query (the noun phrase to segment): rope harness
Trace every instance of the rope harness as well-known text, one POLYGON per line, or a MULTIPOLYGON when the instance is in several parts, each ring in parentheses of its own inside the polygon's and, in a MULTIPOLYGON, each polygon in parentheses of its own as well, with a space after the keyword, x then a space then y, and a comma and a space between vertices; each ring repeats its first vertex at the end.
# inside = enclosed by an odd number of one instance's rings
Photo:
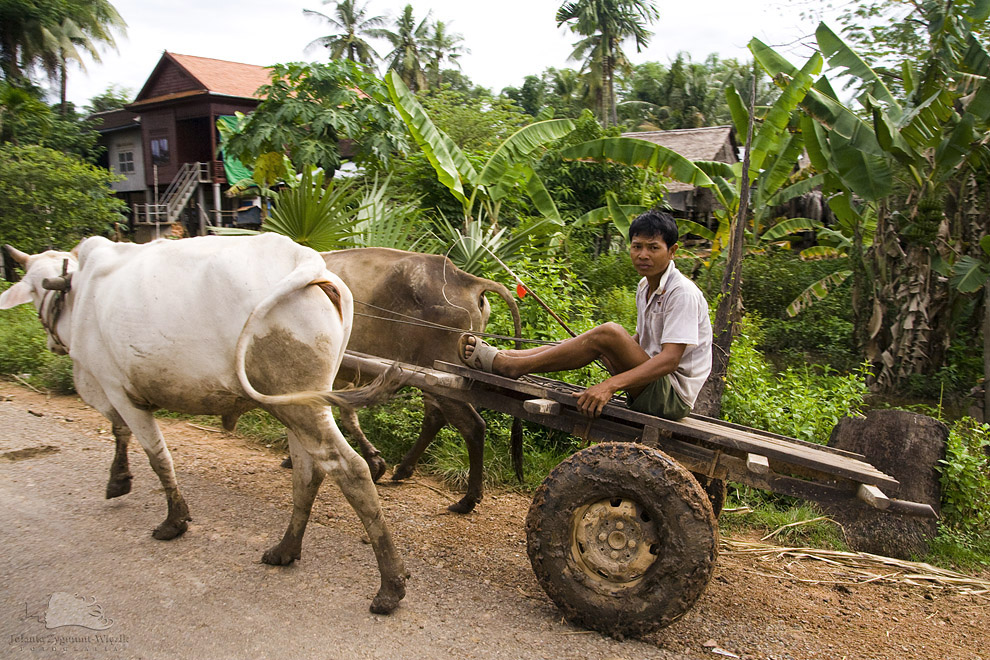
MULTIPOLYGON (((394 315, 399 318, 380 316, 372 314, 354 311, 354 315, 358 316, 396 323, 430 328, 460 334, 467 333, 466 329, 449 326, 428 321, 361 301, 355 299, 355 303, 382 313, 394 315)), ((544 345, 560 343, 555 341, 519 338, 515 337, 477 331, 469 331, 472 335, 480 337, 544 345)))
POLYGON ((56 328, 64 307, 66 297, 71 289, 71 274, 67 274, 68 260, 63 260, 62 275, 58 278, 46 278, 42 283, 42 287, 47 291, 38 310, 38 317, 41 324, 53 341, 54 346, 53 350, 56 354, 65 355, 69 354, 69 348, 61 339, 56 328))

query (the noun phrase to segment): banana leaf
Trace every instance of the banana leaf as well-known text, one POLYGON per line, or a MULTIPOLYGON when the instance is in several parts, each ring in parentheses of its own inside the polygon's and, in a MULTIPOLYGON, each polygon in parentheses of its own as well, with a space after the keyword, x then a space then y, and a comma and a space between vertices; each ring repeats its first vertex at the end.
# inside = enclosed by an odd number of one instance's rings
POLYGON ((560 152, 563 159, 587 159, 604 160, 653 170, 664 174, 677 181, 705 187, 713 185, 711 179, 689 160, 671 150, 644 140, 618 137, 620 138, 602 138, 567 147, 560 152))
POLYGON ((563 226, 564 223, 552 198, 538 174, 531 167, 527 166, 528 174, 526 185, 526 191, 536 208, 542 216, 559 226, 563 226))
POLYGON ((459 147, 445 134, 435 127, 426 112, 394 71, 390 71, 385 78, 391 99, 417 144, 418 144, 437 173, 439 181, 448 188, 463 205, 467 203, 462 181, 474 181, 478 178, 476 171, 459 147))
POLYGON ((788 306, 786 311, 789 316, 794 317, 804 309, 810 306, 815 302, 824 298, 835 288, 842 284, 852 274, 852 270, 842 270, 833 273, 812 284, 793 301, 788 306))
POLYGON ((533 123, 524 127, 503 141, 489 159, 482 170, 472 182, 478 185, 488 186, 497 181, 505 172, 511 164, 524 158, 536 149, 550 142, 562 138, 574 130, 574 123, 569 119, 557 119, 533 123))
POLYGON ((784 220, 774 225, 766 231, 760 236, 761 242, 768 241, 774 241, 786 236, 796 233, 808 231, 815 231, 821 227, 821 223, 809 218, 798 217, 784 220))
POLYGON ((864 82, 863 86, 869 95, 883 103, 895 120, 901 113, 901 106, 887 87, 871 67, 837 35, 825 24, 825 23, 821 22, 816 31, 816 38, 822 53, 832 67, 845 69, 845 74, 852 76, 864 82))
POLYGON ((764 161, 768 155, 777 151, 779 145, 788 133, 792 115, 804 98, 814 83, 813 77, 821 72, 823 61, 822 56, 816 52, 792 78, 785 86, 781 94, 769 110, 752 142, 750 153, 750 178, 755 179, 763 167, 764 161))
POLYGON ((677 219, 680 236, 690 234, 698 236, 709 241, 716 241, 716 233, 707 227, 694 221, 683 219, 677 219))
POLYGON ((742 136, 747 135, 748 129, 748 121, 749 115, 746 103, 744 102, 734 85, 728 85, 725 90, 726 100, 737 135, 742 136))
POLYGON ((962 293, 974 293, 982 288, 990 277, 990 264, 966 255, 959 258, 953 266, 953 275, 951 279, 951 284, 962 293))
POLYGON ((770 197, 766 204, 770 207, 777 207, 797 197, 805 194, 814 190, 822 185, 825 179, 825 174, 818 174, 806 179, 803 179, 785 188, 780 189, 770 197))

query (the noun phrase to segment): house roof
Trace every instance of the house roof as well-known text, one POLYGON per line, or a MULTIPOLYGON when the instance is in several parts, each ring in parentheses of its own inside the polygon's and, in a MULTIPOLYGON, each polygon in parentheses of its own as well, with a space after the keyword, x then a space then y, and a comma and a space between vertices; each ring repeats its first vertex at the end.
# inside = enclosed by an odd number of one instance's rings
POLYGON ((139 117, 133 112, 124 108, 116 109, 94 113, 88 117, 94 121, 94 129, 101 133, 105 133, 139 127, 140 123, 139 117))
MULTIPOLYGON (((731 125, 661 131, 637 132, 623 133, 622 136, 645 140, 669 149, 690 160, 702 160, 734 163, 738 161, 734 129, 731 125)), ((677 192, 693 189, 691 185, 678 182, 673 182, 667 185, 670 192, 677 192)))
POLYGON ((256 93, 258 88, 270 82, 270 72, 262 66, 180 54, 165 51, 152 73, 136 97, 134 104, 160 100, 167 97, 200 93, 208 93, 236 97, 256 99, 260 98, 256 93))

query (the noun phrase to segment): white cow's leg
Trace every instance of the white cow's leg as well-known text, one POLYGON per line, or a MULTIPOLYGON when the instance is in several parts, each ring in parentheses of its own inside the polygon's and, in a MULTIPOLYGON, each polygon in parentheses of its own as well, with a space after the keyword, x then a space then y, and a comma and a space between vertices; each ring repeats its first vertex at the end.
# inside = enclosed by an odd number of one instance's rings
MULTIPOLYGON (((405 566, 392 540, 384 518, 377 492, 367 464, 349 445, 338 428, 329 409, 318 410, 294 408, 272 412, 295 431, 303 451, 298 451, 299 459, 304 452, 318 466, 305 471, 321 470, 334 478, 345 497, 362 521, 375 553, 381 577, 380 588, 371 605, 371 612, 384 614, 393 611, 405 595, 405 566)), ((298 531, 300 542, 315 491, 310 498, 309 489, 294 489, 294 501, 302 506, 294 506, 293 516, 285 538, 290 538, 296 522, 302 522, 302 528, 298 531)), ((294 487, 296 485, 297 455, 293 454, 294 487)))
POLYGON ((110 475, 106 488, 106 498, 110 499, 129 493, 131 489, 132 475, 129 470, 128 445, 132 434, 129 428, 113 406, 94 377, 84 369, 74 366, 74 381, 77 391, 86 402, 101 413, 111 422, 115 443, 115 454, 110 470, 110 475))
POLYGON ((262 562, 272 565, 287 565, 300 558, 302 540, 311 512, 312 506, 324 477, 324 472, 314 461, 309 452, 302 447, 299 437, 290 429, 288 435, 290 454, 292 460, 293 502, 293 509, 289 525, 281 542, 263 553, 262 562))
POLYGON ((381 508, 379 497, 366 462, 347 444, 331 416, 327 414, 329 423, 327 442, 337 448, 337 460, 329 459, 323 466, 334 477, 345 497, 357 513, 367 532, 376 556, 381 577, 381 584, 370 608, 373 613, 386 614, 392 612, 404 597, 406 572, 402 559, 394 545, 381 508))
POLYGON ((108 392, 109 400, 146 452, 152 468, 158 476, 166 494, 168 509, 167 517, 153 532, 153 537, 160 540, 168 540, 183 534, 188 528, 187 521, 190 520, 188 507, 178 488, 171 456, 160 430, 151 412, 134 408, 122 392, 115 396, 108 392))

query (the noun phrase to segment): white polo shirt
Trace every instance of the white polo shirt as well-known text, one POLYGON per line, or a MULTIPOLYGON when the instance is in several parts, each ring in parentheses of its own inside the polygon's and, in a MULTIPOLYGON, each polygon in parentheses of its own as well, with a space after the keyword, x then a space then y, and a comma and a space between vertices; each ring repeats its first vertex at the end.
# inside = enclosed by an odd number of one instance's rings
POLYGON ((673 389, 684 402, 693 406, 712 368, 712 334, 708 305, 702 293, 695 283, 678 271, 672 261, 662 276, 655 292, 647 298, 648 283, 645 277, 639 283, 636 296, 638 343, 650 357, 660 354, 664 343, 686 344, 685 349, 677 369, 670 374, 673 389))

